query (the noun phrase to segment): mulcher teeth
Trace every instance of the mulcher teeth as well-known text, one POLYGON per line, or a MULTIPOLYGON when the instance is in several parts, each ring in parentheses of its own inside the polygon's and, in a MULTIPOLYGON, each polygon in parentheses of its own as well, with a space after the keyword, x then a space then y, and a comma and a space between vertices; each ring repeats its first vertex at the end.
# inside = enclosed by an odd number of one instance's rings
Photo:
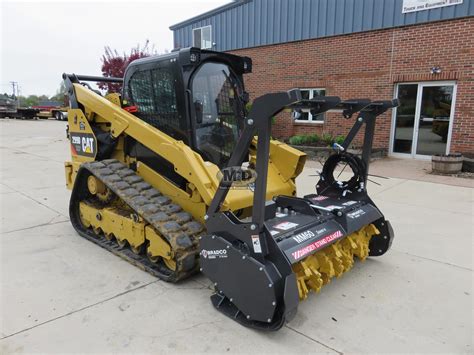
POLYGON ((329 283, 333 277, 339 277, 345 272, 351 269, 354 263, 354 256, 358 257, 362 262, 369 256, 369 243, 372 236, 380 233, 373 224, 370 224, 328 247, 319 251, 314 254, 307 257, 293 266, 293 270, 296 275, 300 301, 306 299, 311 291, 319 292, 323 286, 329 283))

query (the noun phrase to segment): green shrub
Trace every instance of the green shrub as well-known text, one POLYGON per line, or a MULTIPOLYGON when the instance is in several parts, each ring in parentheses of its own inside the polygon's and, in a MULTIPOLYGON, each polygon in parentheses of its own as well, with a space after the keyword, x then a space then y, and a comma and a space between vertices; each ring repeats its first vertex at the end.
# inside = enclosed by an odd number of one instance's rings
POLYGON ((295 145, 313 145, 319 142, 320 142, 321 138, 316 134, 312 134, 308 135, 296 135, 289 138, 289 143, 295 145))
POLYGON ((324 144, 328 146, 332 146, 333 143, 335 138, 329 133, 324 133, 321 138, 321 139, 324 144))
POLYGON ((331 146, 335 143, 342 144, 346 136, 340 135, 336 137, 329 133, 324 133, 321 137, 317 134, 303 135, 296 135, 289 138, 288 142, 293 145, 316 145, 320 142, 322 145, 331 146))
POLYGON ((345 136, 341 135, 340 135, 336 137, 334 141, 334 142, 338 144, 342 144, 344 141, 345 140, 345 136))
POLYGON ((304 136, 298 135, 296 135, 289 138, 289 143, 293 145, 302 145, 304 141, 304 136))
POLYGON ((312 134, 307 136, 307 142, 310 143, 315 144, 319 142, 320 141, 320 137, 316 134, 312 134))

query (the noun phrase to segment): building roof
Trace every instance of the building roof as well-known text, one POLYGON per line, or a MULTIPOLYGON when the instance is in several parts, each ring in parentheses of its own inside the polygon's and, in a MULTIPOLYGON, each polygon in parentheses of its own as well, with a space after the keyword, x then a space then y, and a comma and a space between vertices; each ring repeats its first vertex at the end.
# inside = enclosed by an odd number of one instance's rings
POLYGON ((233 0, 232 2, 219 7, 201 14, 195 16, 191 18, 181 22, 173 25, 168 28, 171 30, 175 30, 177 29, 193 23, 194 22, 213 16, 226 11, 235 7, 236 7, 253 0, 233 0))

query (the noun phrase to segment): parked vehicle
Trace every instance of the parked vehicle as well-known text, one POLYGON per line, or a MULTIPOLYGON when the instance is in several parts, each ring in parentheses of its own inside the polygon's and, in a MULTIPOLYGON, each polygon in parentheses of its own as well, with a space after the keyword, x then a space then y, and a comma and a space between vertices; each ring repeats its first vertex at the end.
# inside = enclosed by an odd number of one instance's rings
POLYGON ((55 118, 56 120, 67 121, 67 113, 68 107, 63 106, 63 104, 59 102, 53 101, 40 102, 40 104, 32 107, 39 110, 38 118, 43 119, 55 118))
POLYGON ((32 119, 36 118, 40 111, 39 109, 34 108, 18 107, 17 100, 15 96, 11 96, 4 94, 0 94, 0 119, 6 118, 19 119, 32 119))

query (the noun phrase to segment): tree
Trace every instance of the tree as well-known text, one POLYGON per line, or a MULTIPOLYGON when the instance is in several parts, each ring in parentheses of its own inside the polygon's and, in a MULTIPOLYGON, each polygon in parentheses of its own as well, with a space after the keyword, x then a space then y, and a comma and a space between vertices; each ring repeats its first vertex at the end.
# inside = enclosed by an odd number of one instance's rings
POLYGON ((39 106, 41 102, 48 101, 50 100, 47 95, 39 95, 41 96, 35 95, 30 95, 26 97, 24 96, 19 96, 19 100, 21 107, 26 107, 39 106))
MULTIPOLYGON (((102 65, 101 70, 104 77, 116 77, 123 78, 125 70, 129 63, 134 60, 156 54, 154 47, 149 48, 149 40, 146 40, 145 44, 141 49, 139 43, 136 47, 132 48, 129 54, 124 52, 121 56, 117 50, 113 50, 108 46, 105 47, 105 54, 101 57, 102 65)), ((109 92, 120 92, 123 84, 117 83, 102 83, 98 83, 99 88, 106 90, 109 92)))
POLYGON ((39 97, 36 95, 29 95, 28 97, 20 96, 19 99, 20 102, 22 107, 26 107, 37 106, 39 103, 39 97))
POLYGON ((65 81, 61 81, 59 88, 57 90, 55 95, 50 97, 51 102, 52 101, 55 101, 63 103, 67 101, 66 96, 66 88, 64 82, 65 81))

